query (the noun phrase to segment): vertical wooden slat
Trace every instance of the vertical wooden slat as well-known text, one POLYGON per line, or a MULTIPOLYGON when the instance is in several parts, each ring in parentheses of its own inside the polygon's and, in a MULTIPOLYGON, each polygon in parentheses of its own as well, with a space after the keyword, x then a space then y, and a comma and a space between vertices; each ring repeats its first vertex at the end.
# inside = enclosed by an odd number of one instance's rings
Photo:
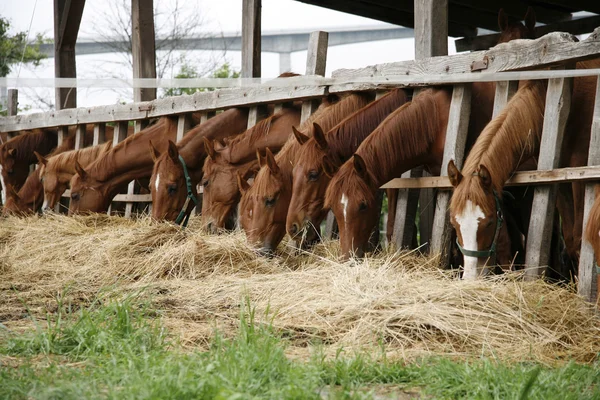
POLYGON ((106 124, 104 123, 96 123, 98 124, 94 124, 93 141, 93 146, 96 146, 106 141, 105 134, 105 128, 106 124))
POLYGON ((428 57, 444 55, 448 55, 448 0, 414 0, 414 24, 415 46, 415 58, 420 59, 428 57))
POLYGON ((497 117, 502 110, 518 89, 518 81, 499 81, 501 82, 496 82, 496 86, 492 118, 497 117))
POLYGON ((215 111, 211 111, 209 112, 202 112, 200 118, 200 123, 204 123, 205 122, 216 115, 216 113, 215 111))
MULTIPOLYGON (((327 54, 328 44, 328 33, 323 31, 311 32, 309 39, 306 66, 306 75, 315 75, 324 76, 326 71, 327 54)), ((319 107, 319 101, 314 100, 312 101, 306 101, 302 103, 301 123, 308 119, 311 114, 319 107)))
MULTIPOLYGON (((18 90, 16 89, 8 89, 8 101, 7 108, 8 116, 16 116, 18 112, 18 90)), ((16 133, 14 132, 10 132, 6 135, 9 140, 15 137, 16 133)))
MULTIPOLYGON (((132 45, 133 78, 156 78, 155 39, 154 16, 153 0, 131 0, 131 7, 132 35, 131 39, 132 45)), ((136 88, 134 91, 134 102, 147 101, 156 99, 156 88, 136 88)))
POLYGON ((176 138, 177 142, 178 142, 182 139, 185 134, 191 127, 191 121, 192 123, 190 116, 186 114, 183 114, 178 116, 178 120, 176 138))
MULTIPOLYGON (((564 132, 569 112, 573 80, 569 78, 549 79, 545 106, 544 121, 538 163, 538 170, 549 170, 559 166, 559 159, 563 142, 564 132)), ((526 249, 526 277, 530 279, 536 278, 546 270, 549 261, 551 236, 556 199, 557 185, 537 185, 534 190, 533 207, 528 231, 526 249)))
MULTIPOLYGON (((137 134, 147 126, 148 122, 149 121, 143 120, 139 121, 136 121, 136 123, 134 127, 134 133, 137 134)), ((125 208, 125 216, 126 218, 130 218, 132 213, 133 203, 129 202, 127 202, 125 208)), ((127 194, 131 195, 135 194, 135 181, 131 181, 128 185, 127 194)))
MULTIPOLYGON (((68 134, 68 127, 64 126, 62 126, 57 128, 57 146, 61 146, 63 143, 68 134)), ((61 202, 64 201, 66 205, 68 205, 68 201, 67 200, 63 200, 62 197, 61 197, 54 207, 54 211, 58 214, 61 210, 61 202)))
MULTIPOLYGON (((242 5, 242 65, 241 78, 255 78, 261 76, 261 6, 262 0, 243 0, 242 5)), ((260 112, 257 106, 250 108, 247 127, 249 128, 255 125, 258 121, 260 112)))
MULTIPOLYGON (((446 140, 441 170, 441 175, 447 176, 447 166, 450 160, 454 160, 458 168, 462 168, 462 164, 464 160, 465 146, 468 133, 468 127, 471 109, 471 84, 454 85, 446 135, 446 140)), ((451 192, 447 191, 440 191, 437 195, 431 245, 431 252, 440 254, 442 265, 447 265, 449 261, 452 229, 450 225, 449 214, 448 209, 451 196, 451 192)))
MULTIPOLYGON (((113 141, 113 147, 127 138, 128 130, 128 121, 121 121, 117 122, 114 128, 113 141)), ((107 214, 110 215, 111 213, 112 207, 112 203, 107 210, 107 214)))
POLYGON ((85 141, 86 125, 84 124, 80 124, 76 126, 75 147, 76 150, 81 149, 85 147, 85 141))
MULTIPOLYGON (((598 278, 594 267, 595 263, 594 250, 588 241, 583 240, 580 254, 578 274, 578 293, 582 296, 590 301, 594 302, 597 297, 597 284, 595 284, 598 278)), ((597 84, 596 90, 595 103, 589 148, 588 161, 588 165, 593 166, 600 165, 600 84, 597 84)), ((585 193, 583 223, 583 232, 586 231, 589 215, 591 209, 595 199, 595 183, 586 184, 585 193)))

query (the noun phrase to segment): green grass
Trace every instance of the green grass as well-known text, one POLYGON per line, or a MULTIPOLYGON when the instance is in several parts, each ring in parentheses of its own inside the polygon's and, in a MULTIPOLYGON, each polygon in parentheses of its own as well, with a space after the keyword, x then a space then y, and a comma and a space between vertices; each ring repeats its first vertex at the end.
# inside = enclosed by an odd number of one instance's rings
POLYGON ((269 326, 254 323, 254 311, 246 306, 240 314, 241 322, 237 336, 228 340, 216 334, 208 352, 187 352, 165 334, 156 311, 135 297, 119 301, 99 301, 86 309, 75 311, 60 303, 59 312, 48 316, 51 322, 37 323, 37 329, 25 335, 12 334, 4 330, 0 338, 0 355, 11 357, 9 365, 0 365, 0 398, 73 399, 89 398, 134 399, 206 399, 287 398, 295 399, 340 398, 370 398, 384 392, 392 398, 396 398, 392 391, 413 388, 430 398, 507 399, 600 399, 600 365, 585 366, 572 363, 559 368, 542 367, 530 364, 507 365, 487 360, 457 362, 442 358, 431 359, 408 365, 388 361, 381 355, 349 354, 341 350, 333 360, 324 359, 317 345, 310 361, 302 362, 285 357, 286 340, 269 326))

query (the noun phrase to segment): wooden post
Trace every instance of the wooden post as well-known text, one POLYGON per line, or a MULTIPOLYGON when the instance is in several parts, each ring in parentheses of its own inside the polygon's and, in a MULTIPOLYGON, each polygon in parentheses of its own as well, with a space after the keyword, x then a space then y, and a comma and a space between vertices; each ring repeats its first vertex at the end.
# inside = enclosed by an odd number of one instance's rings
MULTIPOLYGON (((328 32, 321 31, 311 32, 309 39, 306 66, 306 76, 315 75, 324 76, 326 71, 327 54, 328 46, 328 32)), ((301 121, 303 122, 309 118, 311 114, 315 112, 319 105, 319 100, 304 101, 302 105, 301 121)))
POLYGON ((415 59, 421 59, 434 56, 448 55, 448 0, 414 0, 414 19, 415 51, 415 59))
MULTIPOLYGON (((550 170, 558 167, 566 124, 569 112, 573 82, 572 78, 549 79, 545 108, 544 121, 538 163, 538 170, 550 170)), ((526 278, 535 279, 546 270, 549 261, 551 236, 556 199, 557 185, 537 185, 534 190, 533 208, 528 231, 526 247, 526 278)))
POLYGON ((192 123, 190 116, 186 114, 183 114, 178 116, 178 120, 176 138, 177 142, 178 142, 182 139, 185 134, 191 127, 191 121, 192 123))
POLYGON ((16 116, 18 112, 18 90, 16 89, 9 89, 8 92, 8 102, 7 106, 8 116, 16 116))
POLYGON ((96 146, 105 142, 106 141, 105 134, 105 130, 106 124, 104 123, 98 123, 94 125, 93 142, 93 146, 96 146))
MULTIPOLYGON (((441 170, 441 175, 447 176, 447 165, 451 159, 455 160, 457 167, 461 169, 464 158, 465 148, 468 132, 468 127, 471 109, 471 84, 454 85, 446 135, 446 140, 441 170)), ((448 209, 452 193, 449 191, 439 191, 437 195, 433 227, 431 247, 432 252, 440 254, 442 265, 447 265, 449 261, 452 231, 450 222, 448 209)))
MULTIPOLYGON (((128 121, 118 121, 115 126, 114 128, 113 141, 113 147, 127 138, 128 130, 128 121)), ((112 204, 111 204, 107 210, 107 214, 109 215, 111 214, 112 204)))
MULTIPOLYGON (((133 78, 156 78, 155 43, 155 35, 153 10, 153 0, 132 0, 132 49, 133 71, 133 78)), ((156 88, 138 88, 134 90, 134 102, 147 101, 156 99, 156 88)))
MULTIPOLYGON (((63 143, 68 134, 68 127, 64 126, 57 127, 57 146, 60 147, 63 143)), ((61 212, 61 208, 64 204, 65 209, 68 210, 69 200, 64 194, 55 205, 54 210, 57 214, 61 212)))
MULTIPOLYGON (((396 217, 394 222, 393 235, 393 240, 397 249, 412 248, 413 238, 415 231, 415 227, 416 215, 418 207, 419 197, 419 190, 411 189, 399 189, 396 204, 396 217)), ((402 174, 401 178, 417 178, 422 176, 423 168, 416 168, 402 174)))
MULTIPOLYGON (((54 0, 54 17, 55 77, 61 77, 76 78, 75 45, 82 16, 85 0, 54 0)), ((77 105, 77 97, 76 88, 57 88, 55 96, 55 106, 56 110, 68 108, 75 108, 77 105)))
POLYGON ((497 117, 502 110, 506 105, 518 89, 518 81, 503 81, 499 82, 496 82, 495 96, 494 101, 492 118, 497 117))
POLYGON ((76 126, 75 147, 76 151, 85 147, 85 143, 86 125, 84 124, 80 124, 76 126))
MULTIPOLYGON (((145 128, 148 124, 147 120, 136 121, 134 128, 135 135, 145 128)), ((126 218, 130 218, 132 213, 133 203, 131 202, 127 202, 125 207, 125 211, 124 215, 126 218)), ((135 181, 131 181, 128 185, 127 194, 131 195, 135 194, 135 181)))
MULTIPOLYGON (((243 0, 242 9, 242 65, 241 78, 255 78, 261 76, 261 6, 262 0, 243 0)), ((259 107, 254 106, 250 108, 247 127, 250 128, 258 122, 260 112, 259 107)))
MULTIPOLYGON (((595 257, 594 250, 590 244, 584 239, 581 247, 578 271, 578 293, 585 298, 593 302, 597 300, 597 281, 598 277, 595 268, 595 257)), ((588 161, 589 166, 595 166, 600 165, 600 85, 597 85, 596 90, 595 103, 589 148, 588 161)), ((589 217, 590 211, 595 200, 595 183, 586 184, 585 193, 583 223, 583 233, 585 233, 589 217)))

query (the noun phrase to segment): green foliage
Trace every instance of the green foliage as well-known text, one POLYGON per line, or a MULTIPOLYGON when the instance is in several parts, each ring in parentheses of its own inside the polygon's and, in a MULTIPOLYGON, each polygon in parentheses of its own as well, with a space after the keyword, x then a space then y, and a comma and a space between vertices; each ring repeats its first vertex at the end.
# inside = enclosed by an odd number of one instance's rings
POLYGON ((258 323, 253 309, 245 302, 241 306, 239 330, 234 338, 225 338, 217 333, 208 351, 185 351, 167 338, 156 317, 158 313, 133 296, 120 300, 99 300, 86 309, 77 311, 59 301, 59 312, 47 316, 53 321, 25 334, 0 336, 0 355, 11 355, 12 367, 0 366, 0 391, 6 399, 44 398, 77 399, 81 398, 142 399, 148 398, 175 399, 205 398, 226 399, 266 398, 273 399, 307 399, 398 398, 398 392, 408 388, 435 399, 600 399, 600 365, 581 365, 573 363, 557 368, 526 364, 508 365, 485 359, 469 362, 452 361, 444 358, 434 358, 414 364, 405 364, 387 360, 383 344, 380 353, 347 354, 341 349, 333 359, 326 359, 318 345, 309 361, 290 360, 285 354, 287 342, 271 325, 258 323))
POLYGON ((41 34, 38 34, 34 40, 26 46, 24 57, 23 54, 23 49, 26 43, 27 36, 26 32, 21 32, 17 33, 13 36, 9 35, 8 31, 10 27, 10 23, 8 19, 0 17, 0 77, 5 77, 10 73, 12 65, 20 63, 22 58, 24 63, 32 63, 37 67, 46 56, 40 52, 39 46, 46 41, 41 34))
MULTIPOLYGON (((190 64, 183 56, 179 71, 174 77, 177 79, 189 79, 200 78, 201 76, 196 66, 190 64)), ((182 94, 189 95, 197 92, 210 91, 214 91, 214 88, 169 88, 164 91, 163 97, 177 96, 182 94)), ((215 78, 237 78, 241 75, 239 72, 232 69, 228 63, 225 63, 211 74, 210 77, 215 78)))

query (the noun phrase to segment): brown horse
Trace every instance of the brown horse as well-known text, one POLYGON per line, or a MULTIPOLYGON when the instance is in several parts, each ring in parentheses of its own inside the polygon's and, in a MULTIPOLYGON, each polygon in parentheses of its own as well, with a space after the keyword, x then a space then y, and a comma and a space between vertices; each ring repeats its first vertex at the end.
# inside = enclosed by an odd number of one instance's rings
POLYGON ((156 123, 133 135, 121 142, 91 164, 85 169, 76 162, 75 167, 77 174, 73 176, 70 183, 71 191, 71 202, 68 214, 90 212, 106 212, 114 196, 120 191, 124 190, 130 181, 147 177, 151 174, 153 161, 148 151, 148 144, 151 140, 160 149, 166 149, 169 139, 175 139, 177 127, 176 120, 168 117, 162 117, 156 123))
POLYGON ((77 162, 81 167, 85 168, 101 156, 110 150, 112 146, 112 140, 105 143, 106 144, 61 153, 47 158, 36 152, 37 157, 41 166, 39 168, 39 178, 43 185, 43 192, 44 202, 42 206, 42 211, 53 209, 62 195, 67 189, 71 178, 76 174, 75 165, 77 162))
POLYGON ((284 108, 276 114, 261 121, 245 132, 229 141, 219 152, 214 149, 214 143, 208 139, 205 139, 205 151, 208 155, 204 164, 202 184, 204 188, 202 207, 202 216, 209 230, 213 232, 222 229, 233 229, 233 215, 237 210, 237 205, 241 196, 237 182, 237 172, 245 179, 248 179, 258 171, 259 165, 255 155, 257 151, 264 151, 267 147, 274 152, 278 152, 290 136, 292 131, 292 126, 300 124, 301 109, 298 105, 288 108, 284 108))
MULTIPOLYGON (((600 185, 596 185, 595 190, 596 197, 589 214, 585 234, 585 238, 591 245, 594 251, 596 269, 600 264, 600 185)), ((600 279, 597 279, 597 286, 600 290, 600 279)), ((600 293, 599 289, 598 293, 600 293)))
MULTIPOLYGON (((246 190, 248 184, 240 178, 242 197, 240 204, 240 222, 247 235, 248 240, 266 253, 272 253, 286 234, 285 223, 291 198, 292 184, 292 169, 296 162, 301 146, 295 138, 290 138, 276 157, 267 147, 265 164, 257 174, 252 186, 246 190)), ((369 103, 371 98, 365 95, 353 94, 345 97, 332 106, 323 105, 306 121, 302 124, 299 130, 310 137, 314 128, 313 123, 318 123, 324 130, 329 130, 349 115, 355 112, 369 103)))
MULTIPOLYGON (((390 180, 415 167, 423 165, 433 174, 439 174, 442 161, 448 117, 452 93, 450 88, 432 88, 420 92, 414 99, 391 114, 368 136, 358 148, 353 158, 347 161, 339 170, 330 183, 326 195, 325 206, 333 211, 339 225, 342 256, 346 259, 352 255, 362 256, 371 232, 379 219, 378 208, 375 203, 376 194, 379 187, 390 180)), ((473 107, 469 123, 469 135, 468 142, 472 143, 477 134, 490 119, 494 95, 493 84, 473 84, 472 93, 472 103, 473 107)))
POLYGON ((194 202, 188 201, 188 190, 182 160, 185 164, 191 184, 192 196, 197 197, 197 191, 196 187, 202 178, 202 169, 206 155, 204 147, 204 138, 221 139, 238 134, 246 130, 248 118, 248 109, 242 108, 235 108, 223 112, 190 130, 176 145, 170 140, 166 150, 162 154, 153 147, 154 140, 151 145, 151 155, 154 161, 154 165, 151 176, 150 187, 152 198, 152 217, 156 219, 165 219, 169 221, 175 221, 188 215, 194 208, 194 202))
POLYGON ((288 234, 293 238, 307 234, 306 227, 311 226, 319 227, 328 210, 323 208, 325 193, 332 176, 336 173, 338 168, 352 156, 358 147, 366 138, 387 116, 406 102, 409 96, 405 90, 396 89, 356 112, 342 121, 325 134, 319 125, 315 126, 313 137, 309 138, 297 131, 296 138, 300 145, 300 152, 293 169, 293 187, 291 200, 288 212, 286 226, 288 234))

